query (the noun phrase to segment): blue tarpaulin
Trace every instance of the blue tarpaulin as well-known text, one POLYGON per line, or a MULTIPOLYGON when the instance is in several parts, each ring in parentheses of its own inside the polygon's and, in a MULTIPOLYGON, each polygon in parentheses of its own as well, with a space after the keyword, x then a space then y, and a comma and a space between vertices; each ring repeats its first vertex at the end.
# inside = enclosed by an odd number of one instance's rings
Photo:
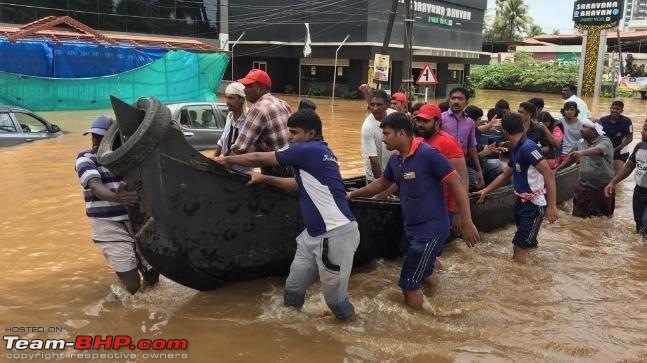
POLYGON ((110 45, 76 42, 57 43, 45 39, 41 41, 35 40, 10 42, 5 38, 0 37, 0 71, 10 73, 41 77, 64 78, 80 78, 106 76, 125 72, 151 63, 163 57, 169 51, 164 48, 137 48, 126 45, 110 45))

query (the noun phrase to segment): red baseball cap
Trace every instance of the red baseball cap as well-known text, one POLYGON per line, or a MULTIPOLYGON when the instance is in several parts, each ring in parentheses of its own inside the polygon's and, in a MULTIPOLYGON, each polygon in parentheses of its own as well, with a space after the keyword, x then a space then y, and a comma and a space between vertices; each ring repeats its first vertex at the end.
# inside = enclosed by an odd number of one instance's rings
POLYGON ((403 104, 406 104, 407 102, 407 97, 404 93, 400 92, 397 92, 392 95, 391 100, 394 100, 403 104))
POLYGON ((414 118, 420 118, 424 120, 429 121, 435 118, 440 118, 442 113, 440 109, 437 105, 433 104, 426 104, 421 107, 415 114, 414 118))
POLYGON ((259 69, 253 69, 243 78, 236 81, 246 86, 250 85, 254 83, 259 83, 267 88, 271 88, 271 80, 269 76, 266 72, 259 69))

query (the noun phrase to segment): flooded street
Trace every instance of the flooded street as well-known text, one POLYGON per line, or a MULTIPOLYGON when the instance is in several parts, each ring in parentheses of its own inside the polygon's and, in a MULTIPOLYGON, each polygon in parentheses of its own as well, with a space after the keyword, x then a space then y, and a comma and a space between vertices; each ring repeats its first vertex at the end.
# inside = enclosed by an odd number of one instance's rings
MULTIPOLYGON (((338 323, 331 317, 316 284, 310 290, 302 313, 282 307, 283 277, 244 282, 209 292, 194 291, 163 278, 158 287, 120 300, 109 294, 117 279, 91 241, 80 185, 74 171, 75 154, 90 146, 90 139, 81 135, 99 111, 76 112, 45 112, 41 114, 70 133, 57 138, 0 149, 0 179, 2 183, 0 210, 0 262, 5 271, 0 283, 0 326, 5 327, 62 327, 63 333, 19 333, 20 337, 63 338, 70 342, 78 335, 129 335, 134 339, 188 339, 188 358, 178 361, 217 362, 343 362, 369 361, 460 362, 552 361, 579 362, 647 362, 647 249, 634 232, 631 204, 633 177, 619 185, 614 218, 581 219, 570 216, 571 203, 560 206, 559 220, 553 225, 545 223, 539 235, 539 249, 531 253, 527 266, 510 261, 514 225, 482 236, 482 243, 470 250, 462 242, 453 244, 442 256, 441 286, 426 291, 427 301, 423 312, 412 312, 404 307, 397 282, 401 261, 378 261, 353 273, 348 291, 359 316, 354 323, 338 323)), ((366 114, 364 102, 338 100, 332 110, 328 99, 314 99, 324 123, 324 136, 340 160, 345 177, 364 173, 359 147, 361 125, 366 114)), ((513 108, 535 94, 480 90, 471 103, 487 109, 502 97, 508 100, 513 108)), ((647 113, 647 100, 625 100, 624 114, 633 119, 636 142, 647 113)), ((594 117, 607 115, 612 99, 586 100, 594 117)), ((546 100, 546 110, 557 113, 563 102, 558 95, 537 94, 546 100)), ((140 351, 138 358, 103 361, 134 362, 171 361, 175 359, 145 359, 140 351)), ((295 110, 299 99, 286 97, 295 110)), ((17 361, 6 358, 1 352, 0 362, 17 361)))

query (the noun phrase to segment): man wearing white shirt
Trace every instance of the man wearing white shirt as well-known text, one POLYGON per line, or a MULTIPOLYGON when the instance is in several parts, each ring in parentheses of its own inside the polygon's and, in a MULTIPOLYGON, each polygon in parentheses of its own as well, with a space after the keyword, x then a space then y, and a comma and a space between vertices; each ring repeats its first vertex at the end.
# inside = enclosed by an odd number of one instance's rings
POLYGON ((241 83, 233 82, 226 87, 225 94, 225 98, 229 111, 226 117, 226 123, 221 136, 217 143, 214 156, 226 156, 229 152, 231 147, 235 142, 239 131, 244 121, 244 112, 245 98, 244 87, 241 83))
POLYGON ((370 95, 368 99, 369 107, 371 113, 365 118, 361 130, 361 150, 364 162, 366 178, 368 183, 381 177, 383 171, 388 163, 391 153, 386 147, 382 141, 382 131, 380 124, 386 116, 397 111, 390 108, 390 97, 382 90, 374 90, 370 95))
MULTIPOLYGON (((235 143, 241 128, 244 122, 245 114, 245 98, 244 85, 238 82, 233 82, 226 87, 225 94, 225 101, 228 107, 229 111, 226 117, 226 123, 221 136, 217 143, 214 156, 227 156, 230 152, 231 146, 235 143)), ((236 166, 236 170, 243 172, 248 172, 252 168, 248 168, 236 166)))
POLYGON ((586 104, 582 99, 577 96, 577 86, 570 84, 572 85, 567 85, 562 88, 562 97, 565 101, 563 102, 569 102, 569 101, 577 103, 577 108, 579 112, 578 118, 581 120, 587 119, 590 117, 588 108, 586 104))

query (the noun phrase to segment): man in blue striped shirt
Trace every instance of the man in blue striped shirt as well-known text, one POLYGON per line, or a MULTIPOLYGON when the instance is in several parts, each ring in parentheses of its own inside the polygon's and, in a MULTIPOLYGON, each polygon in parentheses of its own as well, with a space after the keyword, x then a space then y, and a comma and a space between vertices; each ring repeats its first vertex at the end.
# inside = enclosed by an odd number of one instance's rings
POLYGON ((113 120, 105 116, 100 116, 95 119, 90 128, 84 135, 92 134, 92 149, 84 151, 78 154, 75 164, 75 169, 82 185, 86 208, 86 214, 89 218, 91 226, 91 234, 93 240, 128 291, 133 294, 140 289, 140 270, 146 283, 150 286, 158 282, 159 274, 149 266, 136 250, 131 228, 128 217, 126 206, 131 206, 137 203, 138 197, 136 192, 127 191, 121 178, 113 174, 106 168, 100 165, 97 159, 97 150, 102 139, 111 125, 113 120))

